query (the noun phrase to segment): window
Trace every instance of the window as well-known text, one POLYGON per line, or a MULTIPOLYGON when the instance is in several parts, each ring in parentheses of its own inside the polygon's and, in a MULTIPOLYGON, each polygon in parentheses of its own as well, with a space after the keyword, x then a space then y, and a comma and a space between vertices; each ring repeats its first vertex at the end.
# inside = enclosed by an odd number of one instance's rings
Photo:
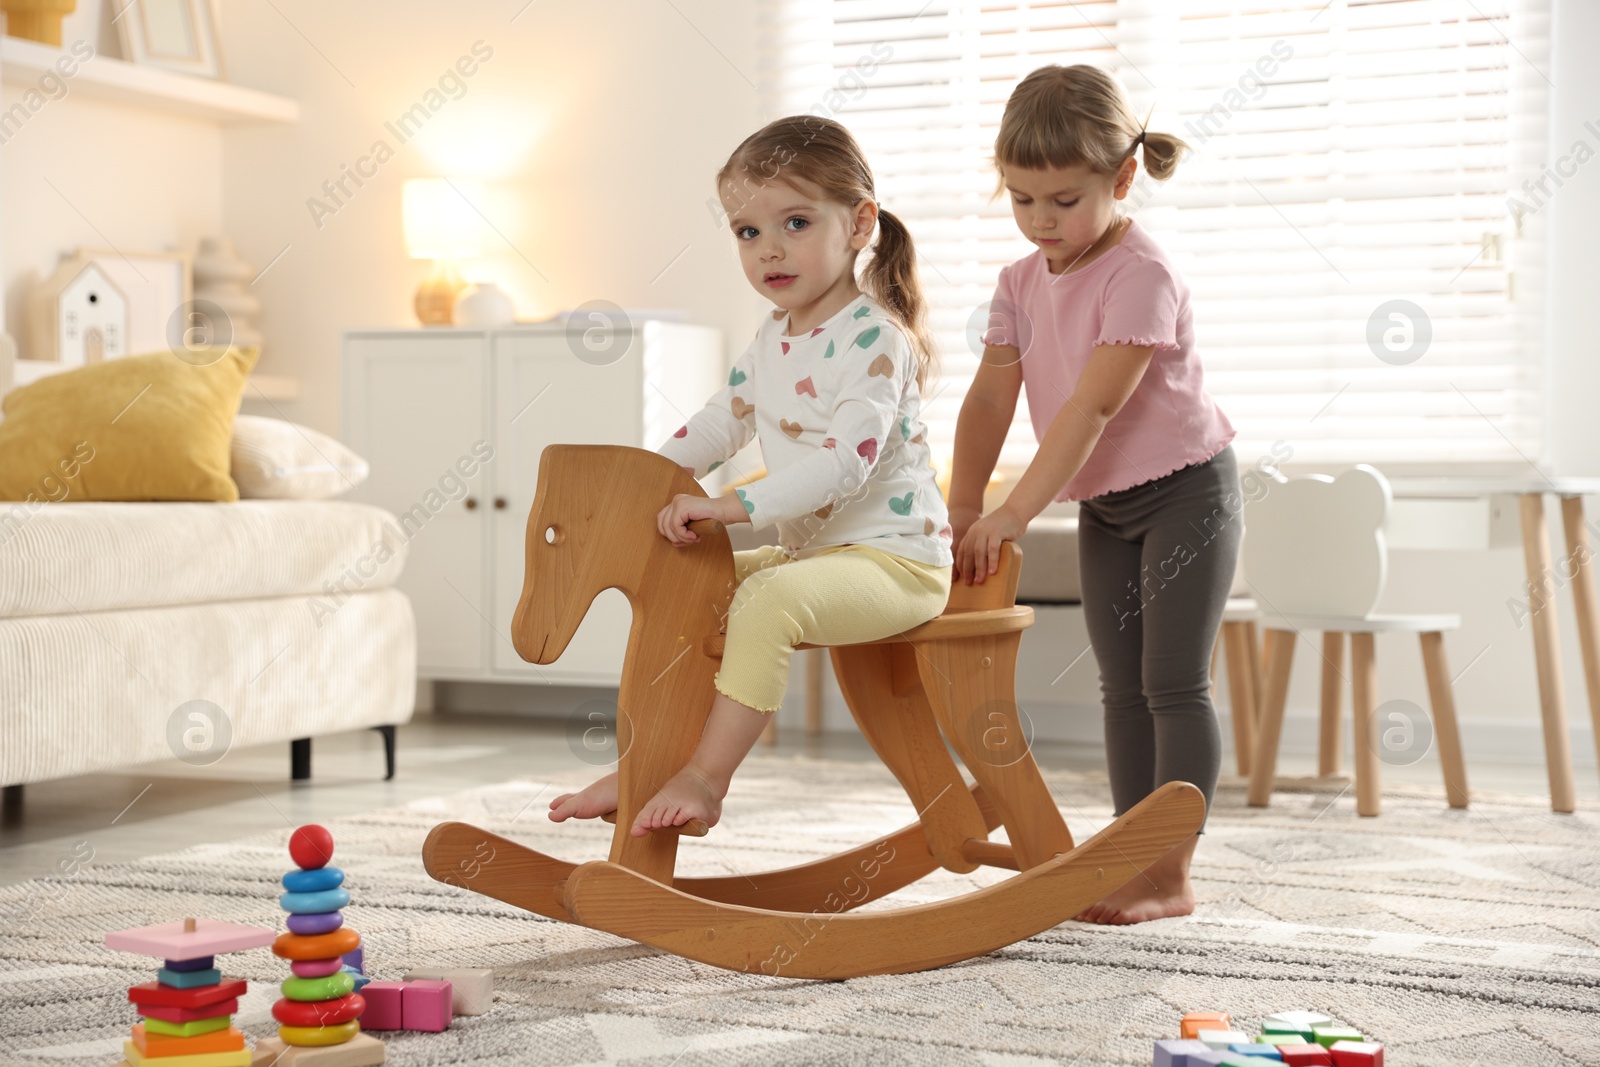
MULTIPOLYGON (((764 104, 769 116, 808 112, 836 117, 856 134, 874 168, 880 201, 913 229, 945 375, 929 392, 928 419, 946 467, 962 396, 977 366, 976 337, 1000 267, 1034 251, 1017 231, 987 162, 1007 95, 1025 73, 1044 63, 1094 63, 1118 75, 1136 113, 1193 146, 1169 183, 1140 177, 1126 205, 1173 256, 1189 285, 1207 388, 1233 422, 1241 468, 1288 443, 1294 464, 1374 463, 1390 473, 1438 469, 1523 472, 1543 457, 1541 305, 1543 250, 1537 183, 1545 180, 1548 0, 1288 0, 1107 0, 1077 3, 924 0, 766 0, 762 14, 764 104)), ((1000 464, 1019 472, 1037 449, 1023 395, 1000 464)))

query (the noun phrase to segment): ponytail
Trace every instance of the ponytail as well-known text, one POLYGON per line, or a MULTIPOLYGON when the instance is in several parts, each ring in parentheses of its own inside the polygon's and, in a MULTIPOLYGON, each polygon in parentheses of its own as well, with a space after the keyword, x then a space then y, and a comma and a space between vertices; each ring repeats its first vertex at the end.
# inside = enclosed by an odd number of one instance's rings
POLYGON ((928 380, 938 375, 937 355, 925 322, 927 309, 918 278, 914 243, 904 223, 889 211, 880 207, 878 213, 879 236, 873 247, 873 255, 862 271, 862 287, 897 318, 909 336, 917 363, 916 380, 920 391, 924 391, 928 380))

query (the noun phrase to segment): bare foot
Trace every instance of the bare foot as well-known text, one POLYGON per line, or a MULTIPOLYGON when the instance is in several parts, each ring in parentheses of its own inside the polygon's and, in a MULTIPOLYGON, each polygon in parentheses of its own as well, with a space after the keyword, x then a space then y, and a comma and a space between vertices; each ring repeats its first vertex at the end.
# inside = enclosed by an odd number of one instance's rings
POLYGON ((617 808, 617 773, 613 772, 590 784, 580 792, 563 794, 550 801, 548 818, 552 821, 560 822, 572 817, 581 818, 596 818, 617 808))
POLYGON ((1077 916, 1079 921, 1113 925, 1124 925, 1191 914, 1195 908, 1195 899, 1189 876, 1189 863, 1198 840, 1196 835, 1187 842, 1173 849, 1145 871, 1077 916))
POLYGON ((716 824, 720 818, 721 802, 727 791, 727 782, 719 784, 691 764, 686 766, 643 806, 631 829, 632 836, 643 837, 655 828, 683 825, 693 819, 703 820, 708 827, 716 824))

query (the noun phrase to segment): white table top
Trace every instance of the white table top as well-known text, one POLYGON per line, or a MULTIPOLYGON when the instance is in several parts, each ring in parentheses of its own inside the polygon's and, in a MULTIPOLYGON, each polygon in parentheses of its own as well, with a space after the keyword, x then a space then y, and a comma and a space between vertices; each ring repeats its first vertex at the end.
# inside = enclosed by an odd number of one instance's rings
POLYGON ((1600 477, 1550 477, 1535 474, 1526 476, 1468 477, 1389 477, 1389 483, 1394 497, 1471 497, 1501 494, 1553 493, 1564 496, 1600 494, 1600 477))

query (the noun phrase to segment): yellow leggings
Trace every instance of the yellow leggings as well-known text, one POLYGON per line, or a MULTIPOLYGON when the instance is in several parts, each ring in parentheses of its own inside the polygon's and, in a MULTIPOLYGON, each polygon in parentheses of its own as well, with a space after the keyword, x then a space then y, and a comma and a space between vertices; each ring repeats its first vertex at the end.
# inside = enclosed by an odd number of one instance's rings
POLYGON ((778 545, 733 552, 737 587, 731 600, 722 665, 713 680, 718 691, 736 701, 761 712, 777 711, 786 690, 792 654, 797 644, 849 644, 896 635, 940 615, 946 606, 952 581, 952 566, 923 563, 860 544, 831 546, 803 560, 790 556, 778 545))

